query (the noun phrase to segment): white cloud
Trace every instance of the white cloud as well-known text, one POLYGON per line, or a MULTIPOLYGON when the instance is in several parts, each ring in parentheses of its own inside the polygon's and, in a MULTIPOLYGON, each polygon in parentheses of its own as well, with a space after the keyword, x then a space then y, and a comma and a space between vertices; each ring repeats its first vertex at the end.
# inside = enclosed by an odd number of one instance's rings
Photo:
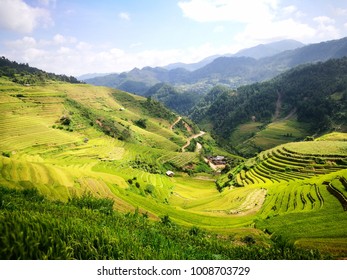
POLYGON ((240 33, 236 36, 236 41, 243 42, 249 46, 254 45, 260 43, 286 39, 295 39, 301 41, 305 40, 307 38, 312 38, 316 34, 316 30, 306 24, 300 23, 292 19, 283 20, 271 22, 265 22, 254 24, 248 24, 244 31, 240 33))
POLYGON ((213 32, 217 33, 221 33, 225 31, 225 27, 221 25, 217 26, 213 29, 213 32))
POLYGON ((21 39, 17 39, 19 40, 5 42, 5 45, 10 48, 16 49, 31 48, 36 47, 37 43, 37 41, 32 37, 26 36, 21 39))
POLYGON ((291 15, 292 14, 296 12, 297 11, 297 7, 293 5, 289 5, 291 6, 284 7, 283 10, 284 13, 287 14, 291 15))
POLYGON ((0 0, 0 7, 1 5, 0 14, 0 29, 10 30, 21 33, 31 33, 38 25, 48 26, 53 24, 53 21, 48 10, 47 9, 31 7, 22 0, 0 0))
POLYGON ((340 16, 346 16, 347 14, 347 9, 339 8, 337 8, 334 10, 337 15, 340 16))
POLYGON ((334 24, 335 22, 335 20, 330 18, 326 16, 317 16, 319 17, 315 17, 313 20, 321 25, 323 25, 334 24))
POLYGON ((65 37, 60 34, 56 34, 53 39, 54 42, 58 44, 62 44, 66 42, 66 41, 65 37))
POLYGON ((129 21, 130 19, 130 15, 128 13, 122 12, 120 14, 119 12, 119 16, 118 14, 119 18, 120 18, 124 20, 125 20, 129 21))
POLYGON ((344 25, 344 26, 347 30, 347 21, 344 25))
POLYGON ((58 56, 59 54, 63 55, 67 55, 72 53, 74 51, 67 47, 60 47, 57 52, 58 56))
MULTIPOLYGON (((337 27, 334 19, 324 15, 316 17, 307 21, 307 15, 300 10, 294 5, 283 5, 283 1, 279 0, 181 0, 178 4, 182 11, 184 16, 198 22, 232 22, 241 23, 236 27, 239 30, 235 37, 236 43, 245 47, 249 47, 256 44, 285 39, 295 39, 307 43, 335 39, 339 37, 341 33, 337 27)), ((335 13, 342 15, 347 13, 347 10, 341 9, 335 9, 335 13)), ((214 32, 218 32, 220 27, 216 27, 214 32)))
POLYGON ((226 0, 191 0, 189 1, 182 1, 178 3, 179 7, 182 9, 184 16, 199 22, 212 22, 233 21, 246 23, 266 20, 273 18, 273 14, 272 11, 276 9, 278 4, 276 0, 259 0, 255 1, 251 0, 236 0, 232 1, 226 0))
POLYGON ((53 38, 53 42, 56 44, 72 44, 77 42, 77 39, 73 37, 67 37, 60 34, 56 34, 53 38))
POLYGON ((316 17, 313 19, 318 25, 316 29, 316 37, 321 40, 323 40, 336 39, 340 37, 340 33, 338 29, 335 26, 335 20, 326 16, 318 16, 320 17, 316 17))
POLYGON ((223 54, 231 51, 228 46, 224 46, 217 48, 209 43, 187 49, 178 49, 174 48, 165 50, 149 49, 151 50, 134 51, 130 49, 126 50, 115 47, 107 47, 97 44, 93 45, 89 43, 76 40, 73 44, 67 39, 70 38, 61 34, 57 34, 49 40, 42 40, 27 36, 19 40, 6 42, 7 49, 3 52, 4 57, 20 62, 26 62, 35 67, 54 73, 72 75, 79 75, 91 72, 117 72, 128 71, 135 67, 141 68, 147 66, 161 66, 180 61, 188 63, 196 62, 206 57, 218 53, 223 54))
POLYGON ((78 42, 76 46, 76 49, 82 51, 88 51, 92 49, 92 45, 88 44, 90 43, 82 42, 78 42))
POLYGON ((284 17, 289 17, 293 16, 297 18, 299 18, 304 16, 306 15, 295 6, 293 5, 289 5, 291 6, 287 6, 281 9, 280 12, 284 17))

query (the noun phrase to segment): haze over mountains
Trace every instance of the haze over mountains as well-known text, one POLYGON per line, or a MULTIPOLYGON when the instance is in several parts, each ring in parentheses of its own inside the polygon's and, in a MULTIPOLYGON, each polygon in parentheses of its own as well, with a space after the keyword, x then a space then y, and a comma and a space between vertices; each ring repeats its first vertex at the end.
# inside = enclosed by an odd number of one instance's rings
POLYGON ((300 64, 325 61, 331 58, 339 58, 347 55, 347 38, 303 46, 300 42, 290 40, 264 45, 259 45, 255 47, 241 51, 233 56, 211 57, 204 60, 196 64, 188 65, 176 64, 182 68, 172 68, 172 65, 167 67, 145 67, 141 69, 135 68, 131 71, 118 74, 112 74, 85 80, 85 82, 96 85, 110 86, 116 88, 141 95, 143 95, 154 85, 158 83, 168 83, 176 87, 179 91, 183 92, 187 91, 201 93, 205 93, 218 83, 232 88, 236 88, 243 85, 266 80, 272 78, 281 73, 300 64), (194 69, 190 71, 186 69, 194 69))
POLYGON ((177 68, 183 68, 190 71, 194 71, 200 68, 205 66, 213 61, 219 57, 243 57, 241 56, 256 58, 254 59, 259 59, 265 57, 274 55, 287 50, 292 50, 304 46, 304 44, 295 40, 283 40, 267 44, 260 44, 254 47, 249 48, 241 50, 234 54, 216 55, 208 57, 196 63, 187 64, 185 63, 176 63, 165 66, 163 68, 170 70, 177 68))

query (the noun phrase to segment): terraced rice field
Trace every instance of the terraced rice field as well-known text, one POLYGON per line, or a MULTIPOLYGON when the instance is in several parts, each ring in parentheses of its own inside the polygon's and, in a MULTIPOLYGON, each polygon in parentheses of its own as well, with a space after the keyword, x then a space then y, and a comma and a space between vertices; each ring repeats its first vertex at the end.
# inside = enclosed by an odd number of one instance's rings
MULTIPOLYGON (((59 83, 27 88, 3 81, 0 92, 0 185, 16 188, 36 188, 49 199, 66 201, 69 197, 89 192, 101 197, 109 197, 115 200, 115 207, 122 211, 133 211, 137 208, 155 220, 167 214, 176 223, 188 226, 193 225, 226 234, 238 233, 263 235, 267 232, 278 232, 296 240, 302 240, 302 244, 309 246, 309 238, 332 240, 329 248, 336 248, 337 238, 347 238, 347 229, 340 227, 341 223, 347 222, 346 202, 347 192, 347 158, 346 141, 321 141, 286 144, 263 152, 248 162, 230 179, 227 174, 217 177, 212 174, 189 176, 179 170, 190 164, 198 164, 200 160, 199 152, 179 152, 186 139, 181 135, 177 135, 168 120, 146 115, 148 128, 144 129, 135 125, 134 121, 144 117, 143 109, 136 102, 144 102, 143 98, 105 88, 59 83), (91 124, 87 114, 107 119, 120 129, 130 129, 131 141, 125 141, 105 135, 95 122, 91 124), (72 118, 72 130, 54 128, 64 114, 72 118), (165 166, 176 167, 175 176, 171 178, 165 175, 165 166), (215 181, 228 183, 221 193, 217 190, 215 181), (285 227, 286 223, 291 226, 291 232, 285 227), (73 101, 80 105, 73 107, 73 101), (317 230, 312 229, 313 222, 317 230)), ((340 134, 339 140, 344 139, 340 134)))
POLYGON ((283 181, 287 182, 307 179, 317 175, 339 171, 347 168, 347 152, 346 143, 339 141, 328 141, 322 142, 318 141, 313 143, 306 142, 293 143, 282 145, 270 150, 260 153, 256 158, 254 163, 250 163, 247 170, 242 170, 236 177, 236 182, 241 186, 253 184, 258 184, 271 182, 276 183, 283 181))

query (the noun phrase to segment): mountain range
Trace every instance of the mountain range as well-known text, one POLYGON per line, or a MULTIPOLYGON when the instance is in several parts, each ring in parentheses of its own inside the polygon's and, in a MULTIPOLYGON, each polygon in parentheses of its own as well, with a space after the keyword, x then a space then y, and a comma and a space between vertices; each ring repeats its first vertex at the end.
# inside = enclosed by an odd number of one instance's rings
POLYGON ((96 85, 109 86, 140 95, 144 95, 152 86, 158 83, 168 83, 176 87, 178 91, 182 92, 207 93, 214 85, 221 84, 233 88, 243 85, 270 79, 283 72, 298 65, 306 63, 312 63, 320 61, 325 61, 331 58, 338 58, 347 55, 347 38, 303 46, 301 43, 294 41, 283 41, 266 45, 259 45, 253 48, 244 50, 232 56, 228 55, 224 56, 207 58, 197 64, 187 66, 176 64, 182 68, 162 67, 145 67, 141 69, 135 68, 131 71, 118 74, 112 74, 85 80, 85 82, 96 85), (190 71, 186 68, 195 70, 190 71))

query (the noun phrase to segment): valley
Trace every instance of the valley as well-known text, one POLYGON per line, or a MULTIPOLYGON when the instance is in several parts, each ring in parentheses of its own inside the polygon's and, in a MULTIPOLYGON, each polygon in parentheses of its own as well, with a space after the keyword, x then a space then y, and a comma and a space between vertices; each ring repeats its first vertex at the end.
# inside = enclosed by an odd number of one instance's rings
MULTIPOLYGON (((318 107, 310 114, 303 109, 306 105, 291 99, 292 88, 284 85, 306 71, 302 69, 292 71, 274 81, 241 88, 237 91, 218 89, 206 96, 204 109, 196 113, 196 122, 165 107, 155 99, 136 95, 113 88, 77 83, 73 84, 57 79, 47 79, 43 82, 21 83, 5 75, 0 77, 0 221, 3 225, 1 244, 1 258, 34 258, 31 254, 21 253, 15 244, 26 244, 21 235, 31 223, 38 227, 57 228, 63 232, 75 231, 66 235, 66 243, 72 242, 69 236, 98 233, 100 243, 106 235, 118 249, 110 255, 90 255, 97 258, 151 259, 156 258, 189 259, 200 258, 228 258, 265 259, 302 258, 306 259, 329 258, 338 259, 347 257, 347 229, 343 226, 347 221, 347 141, 344 116, 346 85, 343 68, 347 62, 343 59, 318 65, 320 69, 330 69, 338 65, 340 82, 316 95, 317 99, 339 104, 341 110, 326 115, 333 124, 326 130, 312 130, 312 125, 307 120, 325 112, 318 107), (218 173, 206 163, 206 157, 225 157, 225 168, 218 173), (166 253, 158 253, 152 242, 157 238, 174 245, 166 253), (188 255, 176 242, 182 239, 188 247, 191 234, 194 242, 188 255), (276 251, 283 237, 286 250, 276 251), (220 252, 210 248, 208 244, 220 244, 220 252), (81 228, 73 226, 74 222, 69 213, 76 215, 76 222, 81 228), (141 227, 152 233, 150 242, 141 227), (13 237, 9 232, 12 227, 19 227, 13 237), (89 227, 83 216, 96 223, 89 227), (131 241, 139 245, 137 249, 131 249, 131 241), (284 90, 279 100, 278 85, 284 90), (131 231, 137 232, 139 238, 132 236, 131 231), (7 255, 18 249, 18 255, 7 255), (119 240, 129 236, 130 241, 119 240), (224 141, 232 144, 233 150, 224 141), (49 216, 56 225, 51 225, 49 216), (330 134, 332 126, 336 131, 330 134)), ((87 249, 77 249, 85 243, 75 242, 81 245, 70 245, 55 254, 44 251, 37 253, 38 258, 80 258, 87 258, 87 249)), ((52 232, 39 230, 48 249, 58 245, 45 239, 52 232)), ((303 101, 308 100, 312 91, 304 87, 300 92, 303 101)), ((91 239, 84 239, 94 253, 99 245, 91 239)), ((320 124, 328 123, 327 118, 322 118, 320 124)), ((109 241, 104 242, 105 253, 109 241)))

